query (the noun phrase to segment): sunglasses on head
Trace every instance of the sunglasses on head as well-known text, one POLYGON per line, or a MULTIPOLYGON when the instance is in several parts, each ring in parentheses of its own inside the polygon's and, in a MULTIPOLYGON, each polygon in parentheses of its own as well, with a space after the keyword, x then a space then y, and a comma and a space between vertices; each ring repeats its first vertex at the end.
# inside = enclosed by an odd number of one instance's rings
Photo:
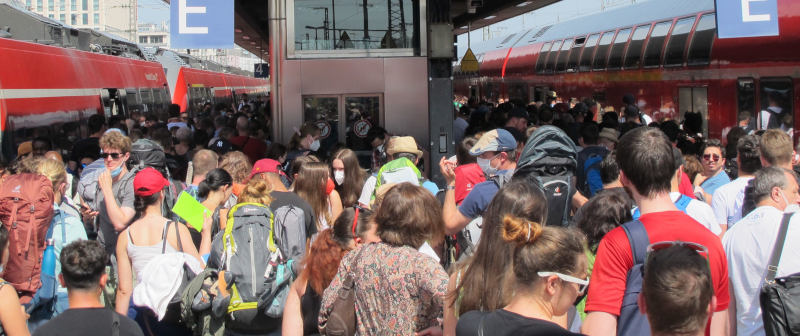
POLYGON ((355 210, 354 219, 352 225, 352 233, 355 238, 356 235, 356 231, 359 215, 359 214, 361 207, 359 206, 355 206, 354 209, 355 210))
POLYGON ((702 156, 704 160, 711 161, 719 161, 721 157, 720 155, 714 154, 705 154, 702 156))
POLYGON ((648 245, 646 251, 645 268, 655 252, 671 247, 675 246, 679 246, 690 249, 696 252, 703 257, 708 261, 709 259, 709 252, 708 248, 700 244, 692 242, 674 241, 661 241, 663 242, 658 242, 648 245))
POLYGON ((117 159, 124 155, 123 153, 101 153, 100 156, 102 158, 106 158, 110 157, 113 159, 117 159))
POLYGON ((556 272, 537 272, 538 277, 547 277, 555 275, 560 279, 567 282, 575 283, 579 285, 578 292, 579 295, 583 295, 588 287, 589 283, 589 278, 585 279, 581 279, 571 276, 556 272))

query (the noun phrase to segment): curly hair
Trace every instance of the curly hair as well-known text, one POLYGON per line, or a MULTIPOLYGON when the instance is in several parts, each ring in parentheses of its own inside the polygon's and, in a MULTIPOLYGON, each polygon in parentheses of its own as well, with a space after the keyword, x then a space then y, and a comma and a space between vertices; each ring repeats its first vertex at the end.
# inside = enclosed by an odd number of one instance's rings
POLYGON ((249 158, 242 152, 238 151, 232 151, 223 155, 219 168, 223 169, 229 173, 233 179, 234 183, 244 183, 248 178, 252 168, 249 158))
POLYGON ((119 132, 112 131, 104 134, 99 140, 99 145, 101 149, 106 148, 111 148, 116 149, 123 153, 127 153, 130 152, 132 144, 130 138, 124 135, 119 132))

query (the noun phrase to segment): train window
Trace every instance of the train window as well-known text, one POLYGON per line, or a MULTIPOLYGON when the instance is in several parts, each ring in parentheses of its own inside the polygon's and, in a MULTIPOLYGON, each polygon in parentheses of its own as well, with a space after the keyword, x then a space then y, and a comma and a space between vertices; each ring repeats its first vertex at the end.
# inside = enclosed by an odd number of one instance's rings
POLYGON ((761 128, 780 128, 785 131, 790 130, 793 126, 793 108, 792 104, 793 98, 792 94, 793 90, 792 83, 792 78, 761 78, 759 82, 760 104, 761 111, 757 120, 757 125, 761 128), (771 122, 769 117, 776 114, 781 116, 778 121, 771 122), (784 111, 790 111, 790 113, 780 113, 784 111), (775 113, 767 112, 770 111, 775 113))
POLYGON ((552 73, 555 67, 554 66, 563 41, 555 41, 552 46, 550 53, 549 51, 549 56, 545 65, 545 72, 548 73, 552 73))
POLYGON ((688 65, 706 65, 710 63, 710 53, 716 30, 715 14, 713 13, 702 15, 699 20, 689 47, 688 58, 688 65))
POLYGON ((141 102, 141 98, 136 89, 126 89, 126 95, 127 107, 128 113, 142 112, 141 102))
POLYGON ((536 65, 535 71, 538 73, 542 73, 544 69, 545 65, 546 58, 549 52, 552 43, 548 42, 543 45, 541 50, 540 50, 536 65))
POLYGON ((636 28, 631 38, 631 41, 628 47, 624 63, 624 68, 638 68, 641 64, 641 59, 642 49, 645 40, 650 29, 650 25, 644 25, 636 28))
POLYGON ((655 67, 660 65, 660 61, 665 39, 671 27, 672 23, 671 21, 656 23, 650 35, 644 54, 644 67, 655 67))
POLYGON ((665 52, 664 61, 664 66, 681 66, 683 63, 683 57, 689 32, 690 32, 694 23, 695 19, 694 17, 689 17, 677 21, 669 39, 665 52))
POLYGON ((575 39, 572 47, 566 67, 566 71, 573 72, 578 70, 578 65, 581 49, 586 41, 586 37, 579 37, 575 39))
POLYGON ((566 39, 563 44, 557 60, 556 67, 556 72, 564 72, 566 69, 566 65, 567 59, 573 44, 573 39, 566 39))
POLYGON ((595 34, 588 37, 585 43, 583 52, 580 57, 579 71, 587 71, 591 70, 591 66, 593 53, 599 39, 600 34, 595 34))
POLYGON ((684 115, 688 112, 700 113, 703 121, 703 132, 707 137, 708 133, 708 102, 707 87, 679 87, 679 94, 678 103, 681 120, 685 119, 684 115))
POLYGON ((148 89, 140 89, 139 92, 140 99, 141 99, 143 112, 149 112, 153 110, 153 103, 154 103, 152 90, 148 89))
POLYGON ((737 93, 738 121, 749 120, 754 122, 755 108, 755 87, 753 78, 738 78, 737 93))
POLYGON ((619 30, 617 35, 611 48, 610 55, 608 61, 608 69, 620 69, 622 65, 622 60, 624 53, 626 44, 630 36, 631 30, 630 28, 619 30))
POLYGON ((609 47, 614 36, 615 32, 612 31, 604 33, 600 39, 594 56, 593 69, 596 70, 603 70, 606 68, 606 64, 609 47))

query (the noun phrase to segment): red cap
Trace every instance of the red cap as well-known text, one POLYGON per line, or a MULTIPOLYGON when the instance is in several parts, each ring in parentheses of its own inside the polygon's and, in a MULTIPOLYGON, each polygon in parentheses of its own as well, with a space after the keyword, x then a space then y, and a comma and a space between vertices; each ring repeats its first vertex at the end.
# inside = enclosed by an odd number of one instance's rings
POLYGON ((255 175, 261 173, 279 173, 278 167, 280 164, 279 162, 273 159, 263 159, 256 161, 253 167, 250 176, 251 179, 255 175))
POLYGON ((137 196, 150 196, 160 191, 169 185, 168 181, 160 172, 153 168, 150 167, 143 169, 136 174, 133 181, 134 193, 137 196))

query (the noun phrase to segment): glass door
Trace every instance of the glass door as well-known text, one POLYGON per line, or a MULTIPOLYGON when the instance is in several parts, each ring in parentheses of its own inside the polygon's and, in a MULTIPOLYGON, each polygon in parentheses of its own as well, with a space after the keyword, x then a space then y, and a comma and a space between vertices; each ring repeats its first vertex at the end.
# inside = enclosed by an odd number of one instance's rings
POLYGON ((304 122, 314 122, 321 131, 320 141, 321 145, 320 153, 324 156, 332 154, 327 152, 333 151, 340 144, 355 151, 364 167, 370 167, 372 146, 367 140, 367 136, 371 128, 382 125, 383 114, 383 96, 379 94, 354 94, 352 95, 325 95, 303 96, 304 122))

